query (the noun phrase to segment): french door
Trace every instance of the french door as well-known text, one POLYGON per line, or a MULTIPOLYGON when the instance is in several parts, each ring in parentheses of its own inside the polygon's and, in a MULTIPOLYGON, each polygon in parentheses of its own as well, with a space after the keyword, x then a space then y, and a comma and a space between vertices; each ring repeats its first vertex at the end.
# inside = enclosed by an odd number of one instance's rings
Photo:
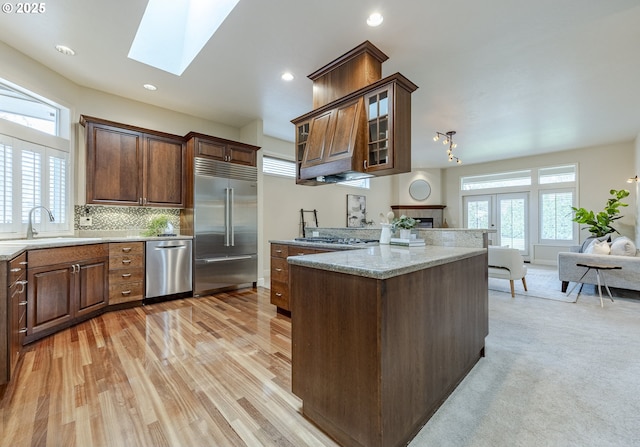
POLYGON ((505 193, 501 194, 470 196, 465 196, 463 200, 464 208, 464 224, 466 228, 487 228, 497 231, 489 234, 489 244, 494 245, 501 245, 519 249, 524 256, 528 256, 529 252, 529 193, 505 193))

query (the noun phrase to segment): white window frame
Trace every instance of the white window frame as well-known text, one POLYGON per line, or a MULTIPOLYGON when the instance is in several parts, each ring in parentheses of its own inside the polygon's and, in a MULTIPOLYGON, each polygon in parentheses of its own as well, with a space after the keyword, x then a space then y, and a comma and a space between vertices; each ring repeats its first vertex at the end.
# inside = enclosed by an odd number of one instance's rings
POLYGON ((10 194, 12 203, 10 216, 8 222, 0 221, 0 238, 21 238, 25 237, 28 224, 29 211, 35 206, 43 205, 51 210, 56 220, 51 223, 48 218, 42 218, 47 214, 41 209, 37 209, 33 212, 32 219, 33 225, 37 225, 38 237, 48 236, 65 235, 73 232, 73 213, 71 156, 69 152, 18 139, 4 134, 0 134, 0 144, 12 147, 12 169, 6 181, 9 190, 5 198, 10 194), (36 198, 26 205, 24 201, 24 179, 22 169, 22 156, 27 152, 39 154, 40 158, 38 169, 37 187, 36 198), (53 169, 51 163, 51 156, 63 161, 64 179, 59 183, 63 184, 62 189, 56 188, 56 197, 52 197, 51 190, 51 177, 53 169), (64 198, 64 203, 59 204, 59 198, 64 198))
POLYGON ((70 123, 70 118, 71 114, 69 109, 59 104, 9 81, 0 78, 0 121, 7 121, 36 132, 63 138, 69 141, 71 128, 70 123), (32 120, 43 121, 48 121, 41 116, 48 111, 55 114, 53 121, 53 127, 52 131, 42 129, 38 127, 38 123, 32 120))
POLYGON ((543 222, 544 218, 543 201, 542 196, 545 194, 572 193, 572 206, 575 206, 576 202, 576 187, 555 188, 541 188, 538 193, 539 199, 538 223, 539 227, 539 232, 538 243, 542 245, 566 245, 568 246, 577 245, 579 240, 579 227, 577 223, 572 222, 572 239, 569 240, 565 239, 545 239, 542 237, 543 231, 543 222))

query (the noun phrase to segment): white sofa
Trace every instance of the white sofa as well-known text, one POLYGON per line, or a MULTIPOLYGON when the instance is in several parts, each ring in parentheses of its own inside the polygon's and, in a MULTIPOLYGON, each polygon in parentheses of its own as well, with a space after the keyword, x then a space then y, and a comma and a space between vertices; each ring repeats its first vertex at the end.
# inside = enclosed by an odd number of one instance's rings
POLYGON ((525 277, 527 269, 524 263, 523 257, 518 249, 495 246, 488 246, 488 277, 510 280, 511 297, 515 297, 514 280, 521 280, 525 291, 527 291, 527 287, 525 277))
POLYGON ((597 280, 596 275, 593 269, 581 280, 580 279, 588 268, 576 266, 578 263, 597 264, 615 266, 620 266, 621 270, 609 270, 603 271, 607 285, 610 287, 640 291, 640 252, 636 252, 636 256, 627 256, 596 254, 572 252, 560 252, 558 255, 558 268, 559 278, 562 283, 561 287, 563 292, 566 292, 569 282, 577 282, 579 279, 582 283, 597 285, 597 280))

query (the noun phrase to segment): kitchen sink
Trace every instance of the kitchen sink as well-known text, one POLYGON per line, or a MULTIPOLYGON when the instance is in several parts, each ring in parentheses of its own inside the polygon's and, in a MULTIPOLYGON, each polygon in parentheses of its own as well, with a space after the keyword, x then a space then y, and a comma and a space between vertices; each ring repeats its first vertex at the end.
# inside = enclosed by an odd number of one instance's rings
POLYGON ((66 243, 71 242, 75 243, 84 242, 97 241, 102 239, 94 236, 93 238, 87 237, 55 237, 53 238, 44 238, 26 239, 4 240, 0 241, 0 245, 42 245, 58 243, 66 243))

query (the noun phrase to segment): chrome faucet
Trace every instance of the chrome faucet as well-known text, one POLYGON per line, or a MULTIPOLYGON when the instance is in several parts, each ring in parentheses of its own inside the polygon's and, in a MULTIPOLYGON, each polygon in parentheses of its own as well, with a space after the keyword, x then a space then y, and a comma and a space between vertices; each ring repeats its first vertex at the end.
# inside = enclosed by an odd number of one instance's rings
POLYGON ((44 206, 36 206, 32 208, 29 212, 28 219, 28 226, 27 230, 26 239, 32 239, 39 233, 33 228, 32 219, 32 215, 34 211, 39 208, 46 210, 49 216, 50 222, 54 222, 55 218, 50 210, 44 206))

